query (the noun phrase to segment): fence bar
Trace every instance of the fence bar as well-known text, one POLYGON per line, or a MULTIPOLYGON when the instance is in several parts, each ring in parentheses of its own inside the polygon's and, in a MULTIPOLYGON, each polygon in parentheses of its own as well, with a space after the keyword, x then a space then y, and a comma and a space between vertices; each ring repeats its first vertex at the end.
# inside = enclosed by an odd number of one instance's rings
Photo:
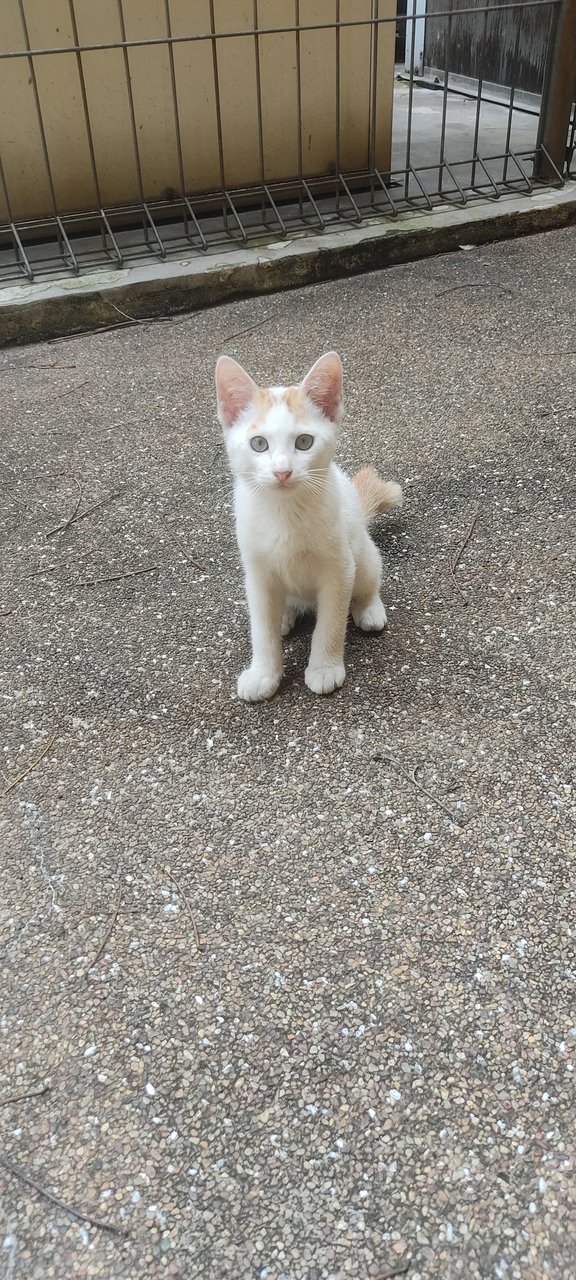
MULTIPOLYGON (((166 44, 196 43, 213 39, 211 33, 203 33, 168 37, 162 36, 149 38, 85 44, 3 51, 0 55, 0 59, 45 56, 50 54, 88 52, 146 47, 166 44)), ((284 26, 233 29, 218 32, 218 39, 232 39, 241 36, 292 34, 296 31, 308 32, 332 29, 337 25, 341 29, 371 27, 389 24, 415 23, 422 19, 423 14, 402 15, 394 13, 394 15, 363 19, 342 20, 338 23, 330 22, 300 23, 284 26)), ((498 14, 516 10, 541 8, 545 6, 560 7, 565 0, 514 0, 498 6, 498 14)), ((486 5, 463 6, 456 9, 444 9, 433 12, 430 16, 435 19, 444 17, 481 14, 494 7, 493 2, 486 5)))
MULTIPOLYGON (((200 245, 199 247, 202 252, 206 252, 208 248, 208 243, 203 233, 193 208, 188 198, 184 195, 184 203, 185 209, 194 227, 194 229, 200 240, 200 245)), ((193 243, 187 229, 186 215, 184 221, 187 238, 193 243)))
MULTIPOLYGON (((97 202, 102 205, 103 201, 99 182, 89 110, 83 66, 81 54, 77 51, 76 60, 81 92, 85 124, 92 174, 97 202)), ((79 39, 75 9, 73 0, 69 0, 69 10, 72 29, 75 45, 79 46, 79 39)))
MULTIPOLYGON (((335 34, 336 41, 335 58, 335 139, 336 163, 336 175, 340 175, 341 165, 341 140, 340 117, 341 79, 341 36, 340 27, 337 26, 335 34)), ((335 192, 336 209, 339 210, 340 192, 338 181, 336 181, 335 192)), ((336 22, 340 23, 340 0, 336 0, 336 22)))
POLYGON ((136 168, 136 174, 140 203, 144 205, 144 188, 138 137, 138 131, 136 119, 132 86, 132 82, 128 52, 129 45, 126 41, 125 21, 122 0, 117 0, 117 9, 122 38, 125 83, 129 108, 134 156, 136 168))
POLYGON ((360 225, 363 220, 363 216, 355 200, 345 179, 342 174, 338 174, 339 182, 343 188, 352 206, 353 212, 353 220, 356 225, 360 225))
POLYGON ((571 175, 572 169, 572 163, 575 149, 576 139, 576 108, 575 108, 572 116, 567 151, 567 173, 571 175))
POLYGON ((277 220, 280 230, 280 234, 282 238, 285 238, 287 234, 287 227, 280 214, 276 204, 268 186, 264 184, 263 190, 277 220))
POLYGON ((312 207, 318 222, 319 229, 323 232, 325 225, 325 221, 312 194, 308 184, 302 177, 301 186, 308 200, 312 207))
MULTIPOLYGON (((259 35, 254 35, 255 74, 256 80, 256 96, 258 131, 258 142, 260 177, 260 181, 262 192, 262 201, 261 205, 264 224, 266 221, 266 204, 264 192, 265 182, 264 135, 262 100, 260 45, 259 35)), ((256 31, 259 27, 258 0, 253 0, 253 25, 256 31)))
MULTIPOLYGON (((454 184, 461 198, 460 202, 463 206, 467 204, 467 197, 464 190, 456 177, 450 164, 444 158, 443 163, 443 168, 445 168, 454 184)), ((439 187, 439 193, 442 197, 450 202, 449 194, 444 191, 440 182, 439 187)))
POLYGON ((57 202, 53 177, 44 124, 34 62, 30 44, 28 29, 25 12, 22 0, 18 0, 19 11, 26 47, 26 53, 29 69, 29 81, 32 86, 38 122, 39 131, 47 179, 54 216, 57 216, 57 202))
MULTIPOLYGON (((184 198, 186 189, 185 184, 184 166, 177 87, 173 44, 169 41, 172 34, 170 0, 165 0, 165 19, 168 38, 167 47, 168 47, 174 121, 175 134, 180 185, 180 193, 184 198)), ((186 211, 184 217, 186 222, 186 211)))
POLYGON ((514 101, 516 90, 516 82, 518 71, 518 61, 522 23, 522 13, 518 16, 517 30, 512 65, 510 93, 507 128, 505 146, 506 158, 504 163, 503 176, 503 181, 506 182, 507 178, 508 154, 510 147, 514 107, 514 101))
POLYGON ((562 0, 561 8, 557 12, 557 21, 551 23, 551 36, 545 74, 534 171, 535 177, 545 181, 555 180, 558 172, 563 173, 567 162, 568 134, 576 86, 576 0, 562 0))
MULTIPOLYGON (((492 190, 492 194, 487 194, 489 199, 499 200, 501 194, 483 159, 476 153, 474 159, 474 166, 479 165, 488 180, 488 185, 492 190)), ((479 184, 473 183, 474 188, 485 190, 487 184, 479 184)))
POLYGON ((518 153, 510 150, 508 154, 518 169, 522 177, 525 181, 527 185, 527 189, 529 193, 533 190, 533 184, 525 168, 522 164, 518 153))
MULTIPOLYGON (((374 169, 376 164, 376 131, 378 55, 378 27, 374 26, 371 33, 370 74, 371 79, 370 94, 369 148, 369 163, 370 169, 374 169)), ((379 0, 372 0, 372 16, 376 19, 379 13, 379 0)))
MULTIPOLYGON (((414 83, 415 52, 416 24, 414 20, 411 30, 410 53, 409 91, 408 96, 408 114, 406 136, 405 165, 406 165, 405 176, 405 197, 407 200, 409 193, 409 186, 411 163, 412 126, 414 83)), ((415 13, 415 0, 413 0, 414 8, 415 13)))
POLYGON ((112 247, 112 251, 116 260, 117 264, 120 269, 123 265, 123 258, 115 237, 113 233, 105 211, 101 208, 100 213, 103 228, 102 235, 104 245, 107 251, 106 235, 109 237, 112 247))
POLYGON ((447 115, 448 91, 452 37, 452 15, 447 19, 447 30, 444 53, 444 78, 442 112, 442 117, 440 139, 439 164, 439 192, 442 193, 442 187, 443 169, 445 158, 446 121, 447 115))
POLYGON ((480 63, 478 75, 477 107, 476 112, 473 146, 473 157, 471 175, 471 184, 474 188, 476 181, 476 160, 478 153, 481 111, 482 107, 482 95, 488 27, 489 11, 487 8, 484 14, 483 32, 480 49, 480 63))
MULTIPOLYGON (((373 177, 379 185, 383 192, 387 202, 388 216, 397 217, 399 211, 391 197, 385 182, 379 171, 375 168, 373 177)), ((381 212, 380 205, 376 204, 375 199, 374 183, 372 181, 370 192, 370 207, 377 212, 381 212)))
POLYGON ((29 281, 33 281, 34 277, 32 269, 26 254, 16 227, 14 224, 11 224, 11 233, 15 244, 17 261, 19 266, 29 281))
MULTIPOLYGON (((432 210, 433 206, 430 197, 426 191, 418 175, 417 171, 411 163, 408 168, 408 175, 411 175, 419 188, 428 210, 432 210)), ((433 165, 428 168, 437 168, 433 165)), ((420 197, 416 196, 417 200, 420 197)))
POLYGON ((301 53, 299 0, 295 0, 296 62, 297 115, 297 158, 300 211, 302 217, 303 208, 301 189, 303 178, 302 120, 302 95, 301 72, 301 53))

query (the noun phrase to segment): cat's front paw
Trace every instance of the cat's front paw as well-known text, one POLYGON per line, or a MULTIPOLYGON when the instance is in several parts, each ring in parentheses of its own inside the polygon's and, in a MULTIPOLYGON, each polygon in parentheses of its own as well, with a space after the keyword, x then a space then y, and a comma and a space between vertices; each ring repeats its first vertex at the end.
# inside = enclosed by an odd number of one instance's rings
POLYGON ((386 626, 387 620, 387 616, 384 606, 379 598, 374 600, 367 606, 363 608, 352 605, 352 614, 355 625, 359 628, 365 631, 381 631, 386 626))
POLYGON ((319 667, 308 666, 305 673, 305 682, 312 692, 319 694, 328 694, 337 688, 341 687, 345 679, 345 668, 343 663, 329 664, 319 667))
POLYGON ((239 675, 237 683, 237 692, 239 697, 244 700, 250 702, 262 701, 271 697, 276 693, 280 682, 280 674, 272 675, 254 667, 249 667, 239 675))

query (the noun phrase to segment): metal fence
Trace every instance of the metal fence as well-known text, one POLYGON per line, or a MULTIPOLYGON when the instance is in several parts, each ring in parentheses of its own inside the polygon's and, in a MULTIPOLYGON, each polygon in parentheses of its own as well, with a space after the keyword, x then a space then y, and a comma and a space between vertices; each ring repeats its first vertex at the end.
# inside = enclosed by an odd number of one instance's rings
MULTIPOLYGON (((28 130, 37 140, 50 209, 38 216, 22 216, 14 196, 15 156, 0 148, 0 206, 5 210, 0 229, 0 279, 8 283, 124 266, 137 260, 208 253, 223 244, 243 245, 254 241, 397 218, 401 212, 450 204, 462 207, 481 198, 496 201, 510 193, 531 193, 539 183, 562 185, 573 161, 576 124, 573 105, 576 35, 575 0, 517 0, 504 4, 437 2, 427 15, 420 0, 408 0, 408 14, 384 13, 379 0, 370 0, 368 16, 350 16, 355 0, 331 0, 331 21, 303 21, 302 0, 292 0, 293 21, 277 25, 263 22, 258 0, 251 0, 251 25, 217 30, 214 0, 208 0, 208 28, 175 33, 170 0, 157 0, 164 18, 164 31, 146 39, 127 36, 125 0, 116 0, 120 38, 96 42, 80 38, 76 0, 66 0, 71 40, 42 47, 32 41, 24 0, 15 0, 20 26, 18 47, 0 48, 0 79, 14 62, 25 66, 30 93, 28 130), (61 84, 73 72, 79 91, 75 108, 83 118, 91 196, 81 209, 63 201, 54 172, 54 120, 47 124, 41 81, 42 60, 57 57, 61 84), (130 134, 136 197, 126 202, 105 200, 102 161, 94 141, 95 126, 87 83, 100 56, 115 50, 119 77, 123 78, 124 117, 111 125, 130 134), (210 49, 214 121, 213 148, 218 181, 205 190, 191 189, 187 173, 187 147, 176 70, 177 50, 184 46, 210 49), (161 47, 170 71, 171 105, 165 117, 166 145, 175 149, 177 178, 173 188, 157 199, 142 159, 145 120, 133 89, 134 61, 141 51, 161 47), (224 103, 227 87, 222 67, 224 45, 236 41, 242 58, 250 41, 254 84, 258 173, 245 182, 230 179, 230 160, 224 144, 224 103), (261 80, 265 40, 289 37, 294 78, 293 165, 280 181, 270 175, 266 111, 261 80), (302 46, 314 33, 331 43, 331 161, 318 172, 306 171, 305 148, 308 126, 303 98, 302 46), (343 146, 344 102, 343 42, 354 32, 367 34, 363 71, 368 104, 363 164, 350 166, 343 146), (390 92, 391 126, 389 160, 383 163, 378 135, 383 107, 379 88, 381 48, 404 31, 406 56, 401 67, 392 63, 390 92), (544 43, 540 92, 522 90, 523 26, 536 9, 544 43), (504 13, 512 37, 505 85, 487 82, 497 23, 504 13), (474 75, 465 82, 452 74, 452 50, 463 21, 473 46, 474 75), (421 33, 433 22, 435 75, 432 81, 422 71, 421 33)), ((151 110, 155 109, 155 85, 149 83, 151 110)))

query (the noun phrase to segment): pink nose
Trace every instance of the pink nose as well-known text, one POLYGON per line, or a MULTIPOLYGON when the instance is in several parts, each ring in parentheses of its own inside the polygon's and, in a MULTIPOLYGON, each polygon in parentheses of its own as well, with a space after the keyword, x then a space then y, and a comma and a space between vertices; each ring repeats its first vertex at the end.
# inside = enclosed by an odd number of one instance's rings
POLYGON ((281 484, 285 484, 290 478, 292 474, 292 470, 286 470, 284 471, 274 471, 274 474, 280 483, 281 484))

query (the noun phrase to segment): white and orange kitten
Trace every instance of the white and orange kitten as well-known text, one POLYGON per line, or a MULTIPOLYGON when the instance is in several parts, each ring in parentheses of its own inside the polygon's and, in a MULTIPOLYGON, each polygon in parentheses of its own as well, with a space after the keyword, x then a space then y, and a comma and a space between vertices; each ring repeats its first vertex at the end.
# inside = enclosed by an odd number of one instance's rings
POLYGON ((398 484, 382 481, 372 468, 366 467, 351 479, 333 462, 342 410, 342 365, 338 355, 332 352, 320 357, 298 387, 260 388, 235 360, 223 355, 215 366, 218 411, 234 481, 237 538, 244 568, 251 629, 252 663, 238 678, 238 695, 249 702, 269 698, 277 691, 282 675, 282 635, 288 634, 299 614, 314 609, 317 618, 304 680, 313 693, 328 694, 344 683, 344 643, 349 609, 357 626, 366 631, 379 631, 386 625, 386 613, 379 595, 382 569, 381 557, 366 529, 372 516, 401 505, 402 491, 398 484))

